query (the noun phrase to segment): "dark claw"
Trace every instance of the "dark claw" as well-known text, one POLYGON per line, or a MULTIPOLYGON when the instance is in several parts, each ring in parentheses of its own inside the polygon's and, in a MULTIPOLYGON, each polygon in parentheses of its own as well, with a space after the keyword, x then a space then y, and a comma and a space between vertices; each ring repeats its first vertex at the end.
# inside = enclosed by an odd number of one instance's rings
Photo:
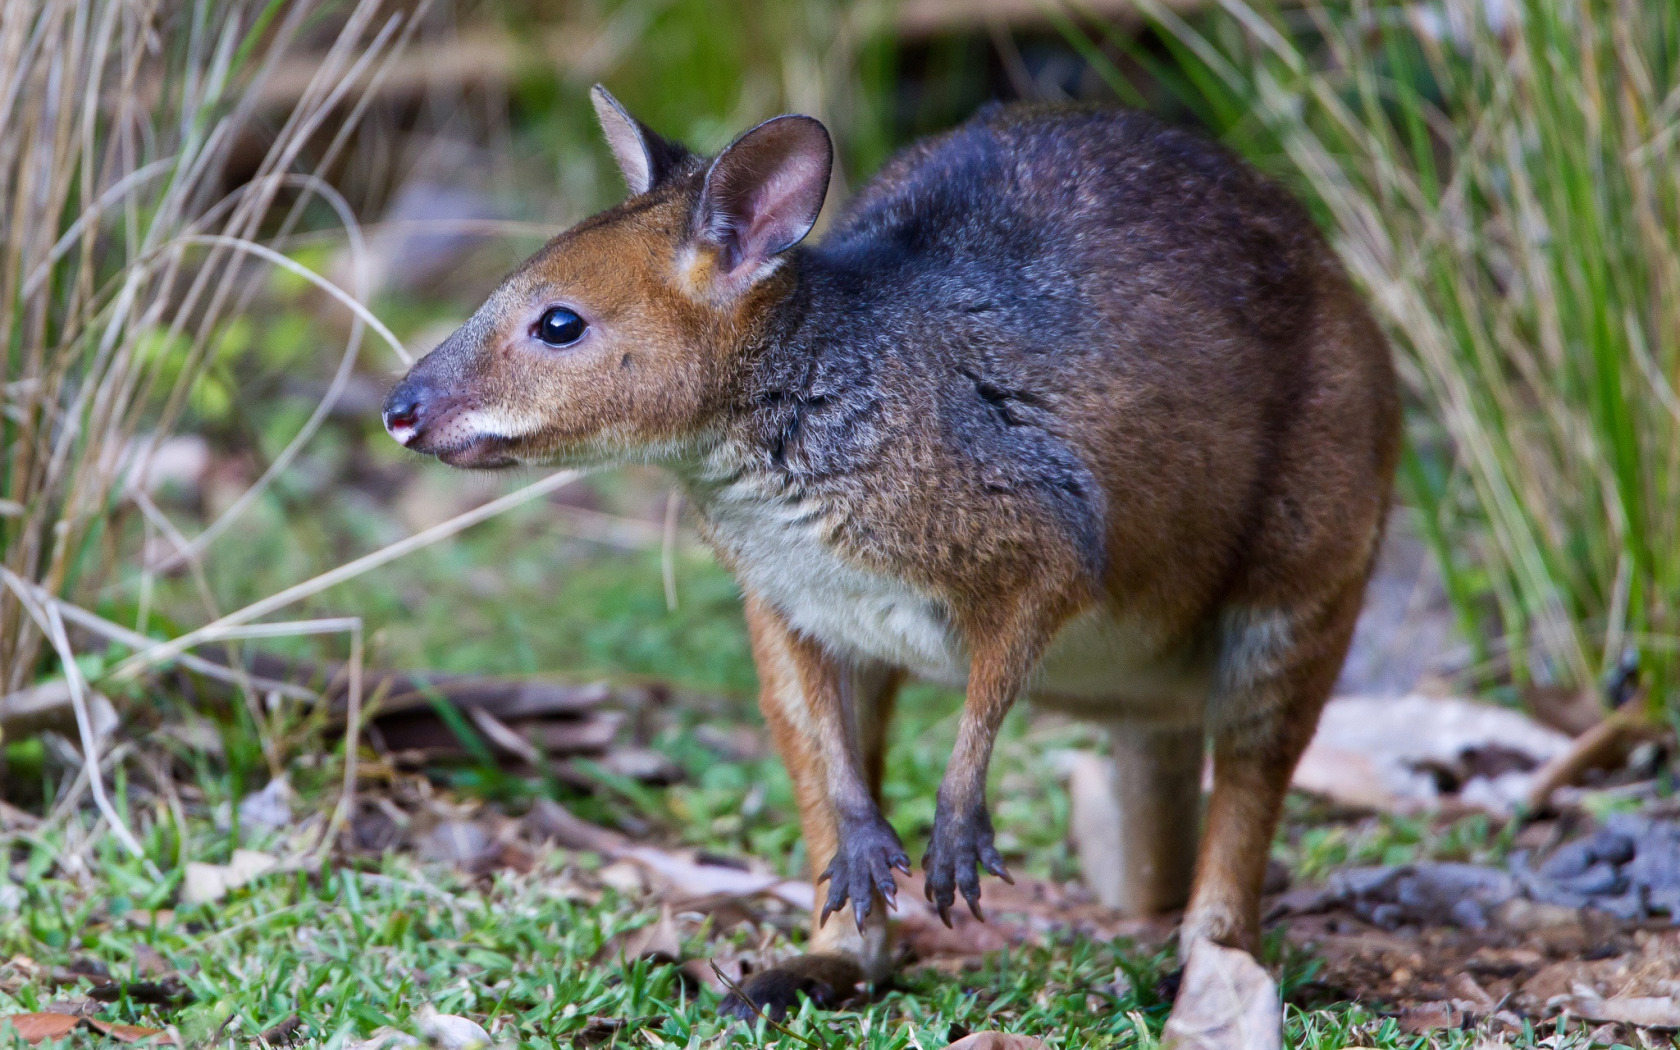
POLYGON ((909 858, 890 826, 878 818, 875 824, 841 829, 839 849, 830 864, 818 878, 818 883, 829 881, 829 891, 819 918, 819 925, 825 924, 830 915, 842 909, 849 900, 852 904, 855 920, 860 930, 871 911, 876 895, 880 895, 889 908, 896 906, 896 883, 892 874, 895 869, 909 873, 909 858))
POLYGON ((987 813, 982 806, 956 816, 942 806, 937 811, 929 849, 923 860, 926 896, 936 907, 942 921, 951 927, 950 911, 959 892, 976 919, 986 921, 980 905, 981 890, 978 871, 982 870, 1013 883, 993 842, 993 833, 987 813))
POLYGON ((992 845, 988 844, 983 847, 981 854, 981 864, 987 872, 1003 880, 1006 884, 1014 885, 1014 880, 1008 871, 1000 855, 992 845))

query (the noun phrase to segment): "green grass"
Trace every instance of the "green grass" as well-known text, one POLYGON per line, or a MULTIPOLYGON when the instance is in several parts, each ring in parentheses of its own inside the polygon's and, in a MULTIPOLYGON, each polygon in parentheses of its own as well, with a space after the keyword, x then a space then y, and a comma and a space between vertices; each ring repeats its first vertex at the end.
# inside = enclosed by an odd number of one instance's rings
MULTIPOLYGON (((1056 1048, 1154 1047, 1167 1009, 1155 987, 1169 966, 1168 956, 1081 938, 1053 940, 991 957, 981 969, 958 976, 913 969, 860 1009, 821 1014, 808 1010, 787 1022, 787 1030, 725 1030, 714 1016, 717 994, 685 983, 676 967, 594 960, 613 937, 651 921, 648 904, 602 887, 588 858, 553 852, 530 875, 501 874, 478 881, 391 855, 368 870, 328 868, 268 876, 210 906, 178 903, 179 873, 166 866, 171 844, 156 834, 147 843, 165 878, 156 881, 106 839, 88 855, 90 879, 56 873, 51 856, 68 845, 62 836, 14 844, 13 858, 26 872, 21 907, 0 921, 0 989, 24 972, 16 957, 26 956, 45 972, 83 958, 103 961, 119 980, 130 973, 138 944, 152 947, 181 973, 195 1001, 174 1009, 117 1001, 103 1018, 179 1030, 187 1045, 204 1045, 220 1034, 241 1043, 294 1014, 301 1017, 300 1046, 342 1047, 387 1026, 412 1032, 423 1008, 476 1019, 505 1046, 568 1047, 596 1016, 633 1021, 613 1045, 641 1047, 718 1045, 871 1048, 942 1047, 954 1031, 997 1029, 1035 1034, 1056 1048)), ((1346 1007, 1329 1011, 1288 1011, 1290 1046, 1317 1048, 1423 1046, 1368 1010, 1346 1007)), ((722 933, 705 924, 685 924, 684 956, 703 959, 751 949, 767 931, 785 951, 801 939, 750 923, 722 933)), ((0 1013, 33 1010, 86 988, 51 988, 38 977, 0 992, 0 1013)), ((224 833, 196 821, 191 830, 200 854, 213 857, 224 833)), ((1310 975, 1308 960, 1291 960, 1283 969, 1286 988, 1310 975)), ((1446 1035, 1434 1046, 1470 1046, 1469 1035, 1446 1035)))

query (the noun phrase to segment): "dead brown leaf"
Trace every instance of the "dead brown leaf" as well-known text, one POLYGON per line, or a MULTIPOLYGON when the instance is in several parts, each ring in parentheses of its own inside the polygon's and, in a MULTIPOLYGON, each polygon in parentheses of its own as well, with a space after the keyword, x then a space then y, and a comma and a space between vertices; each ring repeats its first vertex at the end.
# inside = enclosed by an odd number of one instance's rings
POLYGON ((1278 989, 1269 975, 1251 955, 1238 949, 1228 948, 1203 940, 1192 946, 1177 997, 1163 1034, 1162 1047, 1174 1050, 1281 1050, 1282 1014, 1278 989))
POLYGON ((187 863, 185 881, 182 891, 182 899, 194 903, 211 903, 226 895, 229 891, 245 885, 277 866, 279 862, 276 857, 259 851, 236 849, 228 865, 191 862, 187 863))
POLYGON ((262 1032, 259 1036, 260 1041, 270 1047, 290 1044, 297 1035, 302 1026, 302 1021, 298 1014, 292 1013, 278 1023, 262 1032))
POLYGON ((1382 811, 1413 812, 1436 810, 1445 800, 1504 815, 1525 798, 1540 765, 1569 750, 1570 738, 1510 709, 1454 698, 1413 695, 1395 698, 1340 697, 1326 706, 1315 735, 1294 773, 1294 787, 1350 807, 1382 811))
POLYGON ((445 863, 466 869, 473 868, 496 847, 491 834, 479 821, 450 819, 439 823, 420 838, 417 844, 418 853, 423 860, 445 863))
POLYGON ((1043 1050, 1047 1046, 1039 1039, 1029 1036, 996 1032, 977 1032, 948 1045, 944 1050, 1043 1050))
MULTIPOLYGON (((75 734, 77 730, 77 717, 69 686, 62 678, 45 682, 13 693, 0 695, 0 736, 13 740, 24 740, 50 730, 75 734)), ((98 692, 87 693, 87 710, 95 736, 101 740, 117 728, 119 717, 111 701, 98 692)))
POLYGON ((1468 972, 1459 972, 1447 980, 1447 986, 1453 997, 1454 1004, 1465 1010, 1483 1014, 1493 1011, 1499 1004, 1468 972))
MULTIPOLYGON (((635 842, 626 836, 580 819, 555 802, 545 799, 537 801, 524 819, 524 828, 531 834, 567 848, 597 852, 610 859, 633 865, 638 872, 647 874, 686 901, 772 896, 803 910, 811 911, 814 892, 809 882, 785 879, 766 871, 743 870, 732 865, 704 863, 690 852, 677 852, 635 842)), ((606 882, 611 865, 595 873, 606 882)), ((623 887, 635 892, 634 884, 623 887)), ((640 874, 631 883, 640 884, 640 874)))
MULTIPOLYGON (((1591 770, 1616 767, 1626 761, 1629 750, 1636 743, 1662 734, 1665 730, 1652 724, 1646 705, 1638 698, 1618 708, 1603 720, 1573 740, 1568 749, 1547 761, 1535 774, 1524 804, 1529 812, 1544 812, 1549 807, 1553 793, 1560 788, 1576 784, 1591 770)), ((1641 690, 1636 696, 1641 699, 1644 694, 1641 690)))
POLYGON ((438 1013, 432 1006, 422 1006, 416 1017, 417 1025, 421 1036, 432 1046, 440 1050, 481 1050, 492 1045, 492 1040, 484 1028, 474 1021, 458 1015, 438 1013))
POLYGON ((84 979, 89 979, 96 983, 109 982, 111 978, 110 970, 104 962, 90 957, 77 957, 63 967, 54 967, 49 974, 49 980, 55 985, 61 986, 78 983, 84 979))
POLYGON ((681 965, 681 969, 686 978, 697 986, 709 988, 720 994, 728 994, 731 984, 738 986, 744 982, 752 972, 751 962, 744 955, 706 959, 698 958, 688 960, 681 965))
POLYGON ((107 1022, 94 1018, 88 1018, 83 1021, 88 1027, 120 1042, 133 1043, 150 1040, 156 1045, 179 1045, 173 1034, 161 1029, 132 1025, 107 1022))
POLYGON ((633 1022, 627 1019, 598 1016, 592 1016, 584 1028, 574 1033, 571 1037, 575 1043, 585 1046, 593 1046, 616 1039, 620 1033, 632 1028, 633 1022))
POLYGON ((18 1037, 29 1043, 35 1043, 66 1038, 80 1023, 80 1019, 72 1015, 48 1012, 14 1014, 0 1017, 0 1028, 7 1027, 14 1029, 18 1037))
POLYGON ((673 964, 679 962, 682 956, 680 934, 669 907, 663 907, 658 921, 632 930, 611 939, 594 958, 598 964, 618 960, 630 962, 640 959, 646 959, 656 964, 673 964))
POLYGON ((31 830, 39 825, 41 819, 0 799, 0 831, 31 830))
POLYGON ((156 950, 149 945, 142 943, 136 945, 133 950, 133 964, 136 976, 160 978, 174 975, 174 969, 156 950))
POLYGON ((1553 685, 1530 685, 1522 690, 1524 709, 1530 711, 1538 721, 1571 737, 1578 737, 1603 721, 1607 713, 1604 699, 1597 690, 1553 685))
POLYGON ((680 782, 683 776, 681 768, 663 753, 651 748, 627 746, 620 746, 607 751, 599 760, 600 765, 610 773, 653 786, 670 786, 680 782))
POLYGON ((563 848, 594 852, 609 856, 615 855, 630 846, 631 842, 626 836, 578 818, 558 803, 546 798, 539 798, 524 819, 526 830, 539 839, 551 840, 563 848))
POLYGON ((1680 1005, 1672 996, 1622 996, 1603 998, 1589 994, 1578 994, 1566 1003, 1568 1011, 1592 1022, 1617 1022, 1637 1027, 1670 1031, 1680 1030, 1680 1005))
POLYGON ((103 982, 95 983, 88 993, 92 998, 105 1002, 116 1002, 125 996, 134 1002, 162 1006, 179 1006, 192 1002, 194 997, 184 981, 178 975, 169 975, 158 981, 103 982))
POLYGON ((25 1042, 34 1043, 64 1039, 80 1026, 85 1026, 110 1038, 126 1043, 154 1040, 154 1045, 177 1045, 174 1035, 161 1029, 114 1023, 72 1012, 43 1011, 45 1012, 16 1014, 0 1017, 0 1029, 11 1026, 25 1042))
POLYGON ((1409 1004, 1402 1009, 1399 1020, 1401 1031, 1407 1034, 1422 1034, 1438 1030, 1462 1028, 1467 1019, 1464 1011, 1450 1001, 1430 1001, 1409 1004))

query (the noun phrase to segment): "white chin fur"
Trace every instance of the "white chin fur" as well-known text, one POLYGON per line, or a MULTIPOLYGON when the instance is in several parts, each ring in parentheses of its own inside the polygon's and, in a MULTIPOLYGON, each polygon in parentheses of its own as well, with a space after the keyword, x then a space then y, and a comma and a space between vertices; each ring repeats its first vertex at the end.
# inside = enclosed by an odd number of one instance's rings
POLYGON ((540 426, 539 420, 510 413, 492 410, 475 409, 462 413, 454 422, 454 427, 478 438, 491 438, 510 440, 523 437, 536 431, 540 426))

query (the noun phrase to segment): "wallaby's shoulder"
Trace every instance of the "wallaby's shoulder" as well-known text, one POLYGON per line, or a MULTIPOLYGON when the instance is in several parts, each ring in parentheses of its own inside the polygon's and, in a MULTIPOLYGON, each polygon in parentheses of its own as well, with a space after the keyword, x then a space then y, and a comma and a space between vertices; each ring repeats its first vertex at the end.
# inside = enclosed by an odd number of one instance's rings
POLYGON ((1112 107, 1038 104, 993 105, 954 129, 920 140, 893 157, 850 203, 834 230, 837 236, 864 234, 913 221, 956 223, 963 218, 1019 216, 1037 211, 1070 219, 1084 212, 1114 221, 1137 221, 1170 213, 1192 216, 1236 206, 1259 217, 1310 226, 1304 211, 1286 193, 1224 147, 1198 133, 1175 127, 1145 113, 1112 107))

